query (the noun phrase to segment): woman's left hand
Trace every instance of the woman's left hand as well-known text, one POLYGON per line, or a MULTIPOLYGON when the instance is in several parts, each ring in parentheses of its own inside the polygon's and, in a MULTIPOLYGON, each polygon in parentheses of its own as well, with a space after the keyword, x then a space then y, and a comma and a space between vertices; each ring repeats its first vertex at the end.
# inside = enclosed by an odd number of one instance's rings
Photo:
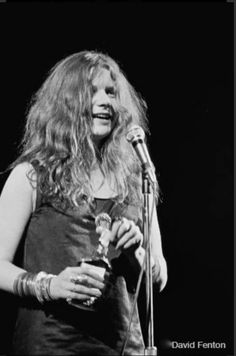
POLYGON ((119 249, 124 252, 132 252, 136 250, 143 242, 143 235, 140 230, 138 226, 131 220, 125 219, 127 218, 122 217, 121 220, 116 221, 113 223, 111 231, 115 233, 115 237, 113 241, 113 245, 114 244, 116 249, 119 249))

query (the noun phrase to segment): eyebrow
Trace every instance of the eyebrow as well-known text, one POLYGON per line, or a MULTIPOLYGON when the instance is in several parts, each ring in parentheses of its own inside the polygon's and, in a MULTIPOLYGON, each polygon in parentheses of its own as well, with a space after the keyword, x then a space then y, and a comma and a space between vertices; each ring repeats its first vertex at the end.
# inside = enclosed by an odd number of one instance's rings
MULTIPOLYGON (((104 88, 111 90, 109 89, 113 89, 116 90, 117 88, 117 87, 115 83, 112 85, 107 86, 104 88)), ((92 84, 91 86, 93 90, 94 88, 96 90, 97 89, 97 85, 92 84)))

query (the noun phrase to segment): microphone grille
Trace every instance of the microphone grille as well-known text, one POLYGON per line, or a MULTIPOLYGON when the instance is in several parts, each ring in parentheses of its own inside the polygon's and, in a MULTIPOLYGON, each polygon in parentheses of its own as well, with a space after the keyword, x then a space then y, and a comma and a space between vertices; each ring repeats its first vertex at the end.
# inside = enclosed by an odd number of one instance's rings
POLYGON ((132 143, 135 140, 140 139, 144 140, 145 136, 144 130, 139 126, 138 125, 134 125, 128 130, 127 135, 126 137, 127 141, 132 143))
POLYGON ((97 215, 95 219, 95 223, 96 227, 101 226, 107 229, 110 229, 111 224, 111 220, 112 221, 110 216, 106 213, 101 213, 97 215))

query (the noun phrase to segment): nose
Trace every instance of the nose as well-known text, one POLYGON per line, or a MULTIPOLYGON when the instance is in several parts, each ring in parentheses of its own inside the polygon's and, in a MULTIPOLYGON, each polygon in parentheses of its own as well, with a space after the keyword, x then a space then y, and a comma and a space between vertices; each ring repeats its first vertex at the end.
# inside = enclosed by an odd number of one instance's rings
POLYGON ((105 107, 110 105, 111 104, 109 95, 107 94, 105 90, 100 90, 96 92, 93 98, 93 103, 98 106, 105 106, 105 107))

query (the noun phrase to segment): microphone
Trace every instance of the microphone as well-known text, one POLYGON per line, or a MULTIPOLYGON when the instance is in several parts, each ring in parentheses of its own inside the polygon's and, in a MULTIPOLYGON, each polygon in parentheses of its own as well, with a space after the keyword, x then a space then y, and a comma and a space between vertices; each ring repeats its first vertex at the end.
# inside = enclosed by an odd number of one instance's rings
POLYGON ((150 182, 154 187, 154 189, 157 185, 157 181, 155 173, 154 166, 149 155, 149 153, 146 145, 144 141, 145 139, 145 134, 143 130, 140 126, 136 125, 133 125, 128 131, 126 137, 127 141, 131 143, 141 163, 142 167, 145 171, 146 172, 150 182))
POLYGON ((112 220, 110 216, 106 213, 101 213, 96 216, 95 221, 96 228, 99 227, 101 227, 101 231, 100 235, 99 242, 104 248, 107 248, 110 242, 109 237, 111 236, 107 235, 107 231, 111 230, 110 229, 112 220))

